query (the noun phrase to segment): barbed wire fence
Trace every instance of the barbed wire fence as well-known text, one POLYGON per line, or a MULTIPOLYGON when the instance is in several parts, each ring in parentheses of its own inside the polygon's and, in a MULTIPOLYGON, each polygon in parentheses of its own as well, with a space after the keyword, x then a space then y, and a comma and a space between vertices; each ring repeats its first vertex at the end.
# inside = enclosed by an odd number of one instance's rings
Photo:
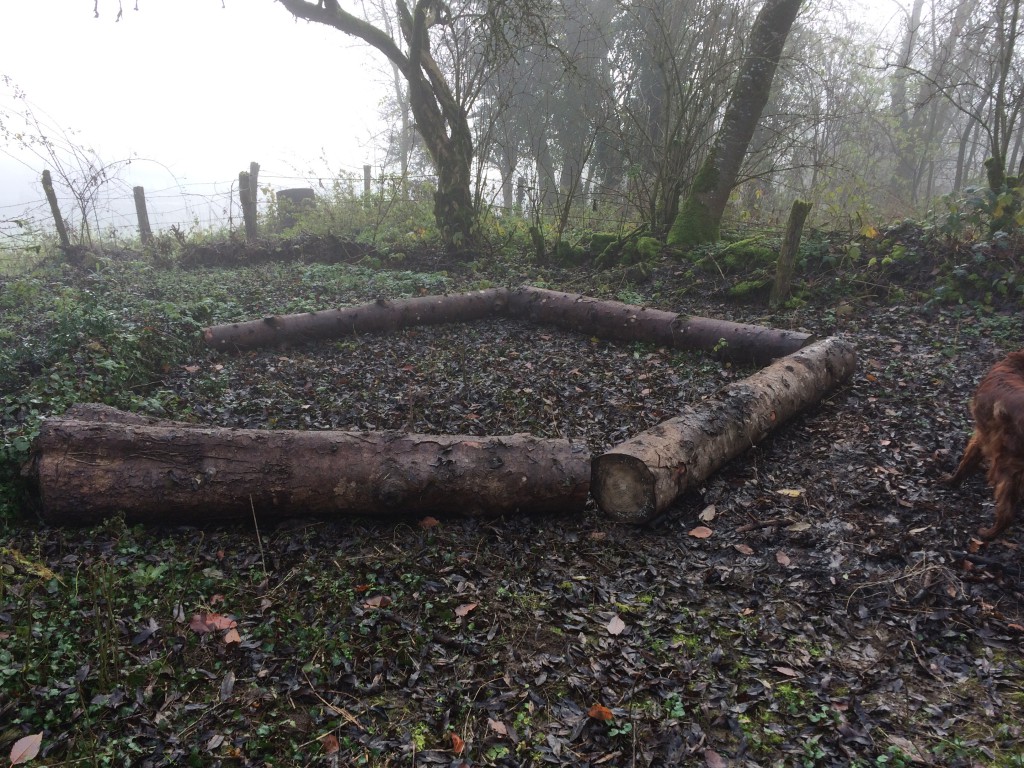
MULTIPOLYGON (((144 191, 146 230, 159 234, 174 232, 179 236, 198 237, 245 232, 246 214, 242 183, 243 171, 239 177, 197 182, 184 181, 144 191)), ((302 175, 293 171, 263 170, 254 162, 249 169, 259 175, 253 185, 252 218, 264 217, 277 206, 277 194, 285 190, 307 190, 316 198, 331 200, 336 193, 372 200, 374 195, 382 197, 399 189, 433 188, 437 176, 430 173, 395 175, 382 168, 375 173, 370 165, 341 167, 333 176, 302 175)), ((105 247, 129 247, 146 238, 136 190, 127 179, 115 179, 100 189, 91 203, 84 222, 76 200, 68 191, 54 190, 55 201, 76 242, 88 239, 105 247)), ((55 224, 50 203, 40 188, 40 196, 17 203, 0 205, 0 276, 32 264, 44 254, 40 243, 55 241, 55 224)), ((567 218, 568 229, 616 231, 636 224, 637 212, 620 190, 607 190, 596 186, 588 192, 588 203, 575 206, 567 218)), ((504 201, 500 181, 485 180, 481 196, 488 209, 498 217, 515 216, 535 223, 538 218, 540 191, 533 180, 524 179, 514 186, 516 201, 510 206, 504 201)), ((758 227, 763 231, 771 222, 759 222, 758 227)))

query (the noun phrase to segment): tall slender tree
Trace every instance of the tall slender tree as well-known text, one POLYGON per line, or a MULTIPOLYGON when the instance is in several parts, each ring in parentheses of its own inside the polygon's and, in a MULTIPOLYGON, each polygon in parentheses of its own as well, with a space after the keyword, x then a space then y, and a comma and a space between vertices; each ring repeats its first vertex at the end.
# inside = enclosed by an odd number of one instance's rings
POLYGON ((721 222, 729 196, 736 183, 745 154, 767 101, 784 45, 801 6, 803 0, 767 0, 754 21, 746 55, 738 73, 723 119, 712 148, 698 172, 670 231, 668 240, 671 245, 687 246, 717 240, 721 222))

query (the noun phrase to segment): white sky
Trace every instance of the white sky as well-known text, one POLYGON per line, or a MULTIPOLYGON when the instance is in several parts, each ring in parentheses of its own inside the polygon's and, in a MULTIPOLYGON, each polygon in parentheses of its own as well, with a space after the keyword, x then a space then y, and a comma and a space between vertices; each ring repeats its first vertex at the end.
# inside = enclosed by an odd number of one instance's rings
MULTIPOLYGON (((105 162, 138 157, 121 176, 129 188, 138 184, 154 190, 217 182, 224 188, 254 161, 261 163, 261 179, 279 186, 305 186, 307 172, 328 177, 340 169, 361 173, 363 163, 375 164, 371 136, 380 129, 379 106, 387 92, 388 72, 384 58, 336 30, 296 20, 275 0, 226 0, 224 9, 220 0, 138 0, 139 12, 134 11, 135 0, 123 0, 124 18, 116 24, 117 0, 100 0, 100 19, 94 19, 90 0, 0 0, 0 75, 7 75, 22 89, 40 119, 74 133, 75 144, 95 149, 105 162), (291 181, 269 176, 299 176, 291 181)), ((15 206, 43 198, 38 179, 44 164, 36 158, 18 155, 30 168, 3 154, 13 148, 0 144, 0 220, 17 214, 15 206)), ((22 110, 7 87, 0 85, 0 111, 22 110)))

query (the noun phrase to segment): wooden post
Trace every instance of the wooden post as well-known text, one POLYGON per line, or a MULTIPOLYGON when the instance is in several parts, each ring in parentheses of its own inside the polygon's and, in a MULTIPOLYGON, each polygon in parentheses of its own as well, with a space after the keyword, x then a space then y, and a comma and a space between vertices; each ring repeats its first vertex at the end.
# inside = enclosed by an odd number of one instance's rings
POLYGON ((780 251, 774 285, 771 292, 769 302, 771 307, 775 308, 789 297, 795 261, 799 248, 804 222, 812 207, 812 203, 799 200, 794 200, 780 251))
POLYGON ((240 200, 243 216, 247 241, 252 241, 256 239, 258 234, 257 230, 256 211, 255 201, 252 195, 252 190, 250 181, 251 177, 248 172, 242 171, 239 175, 239 190, 240 200))
POLYGON ((371 165, 368 164, 363 166, 364 186, 364 195, 367 196, 371 193, 372 181, 371 172, 372 170, 371 165))
POLYGON ((60 211, 54 190, 51 175, 49 170, 44 170, 42 174, 42 182, 45 194, 48 201, 54 219, 57 232, 60 242, 61 248, 66 250, 70 248, 70 242, 66 227, 60 211))
POLYGON ((134 186, 133 191, 135 204, 141 241, 144 246, 151 245, 153 241, 153 237, 149 220, 144 191, 143 186, 134 186))
POLYGON ((249 176, 250 198, 254 206, 258 202, 258 179, 260 167, 259 163, 254 161, 250 163, 249 176))

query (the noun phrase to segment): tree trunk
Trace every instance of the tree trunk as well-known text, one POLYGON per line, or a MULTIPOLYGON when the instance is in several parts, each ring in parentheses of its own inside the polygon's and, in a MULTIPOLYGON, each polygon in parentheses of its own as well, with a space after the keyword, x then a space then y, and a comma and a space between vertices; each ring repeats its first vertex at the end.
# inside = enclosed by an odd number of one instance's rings
POLYGON ((398 300, 383 300, 358 306, 298 314, 270 316, 259 320, 205 328, 203 336, 206 345, 221 350, 235 350, 250 349, 286 343, 293 344, 319 339, 337 338, 355 334, 393 331, 408 326, 471 321, 505 313, 509 291, 500 288, 447 296, 429 296, 398 300))
POLYGON ((272 520, 290 516, 415 515, 446 513, 496 515, 518 512, 580 512, 589 491, 589 454, 585 446, 560 439, 542 439, 527 435, 492 437, 420 435, 395 432, 248 430, 201 427, 142 419, 132 415, 93 409, 71 413, 85 418, 52 418, 43 423, 30 473, 39 486, 43 518, 52 523, 89 524, 121 512, 132 521, 171 524, 251 519, 254 513, 272 520))
POLYGON ((730 194, 735 184, 749 144, 767 101, 785 42, 803 0, 766 0, 751 29, 748 51, 740 70, 713 147, 698 173, 669 233, 668 244, 685 247, 718 240, 721 220, 730 194))
POLYGON ((782 243, 774 282, 769 301, 771 307, 776 307, 788 298, 790 294, 795 262, 799 249, 804 222, 812 207, 812 203, 799 200, 794 200, 782 243))
POLYGON ((567 293, 562 293, 528 286, 520 288, 509 295, 508 310, 511 315, 535 322, 555 325, 584 334, 612 340, 646 342, 679 349, 704 350, 726 359, 763 365, 774 359, 794 352, 808 343, 812 338, 809 334, 681 314, 567 293))
POLYGON ((601 511, 615 519, 632 523, 647 522, 663 511, 686 490, 697 485, 725 463, 761 440, 772 430, 802 410, 817 402, 851 376, 855 365, 855 353, 847 343, 835 337, 829 337, 778 361, 749 378, 729 385, 707 400, 595 458, 592 465, 592 492, 601 511))

